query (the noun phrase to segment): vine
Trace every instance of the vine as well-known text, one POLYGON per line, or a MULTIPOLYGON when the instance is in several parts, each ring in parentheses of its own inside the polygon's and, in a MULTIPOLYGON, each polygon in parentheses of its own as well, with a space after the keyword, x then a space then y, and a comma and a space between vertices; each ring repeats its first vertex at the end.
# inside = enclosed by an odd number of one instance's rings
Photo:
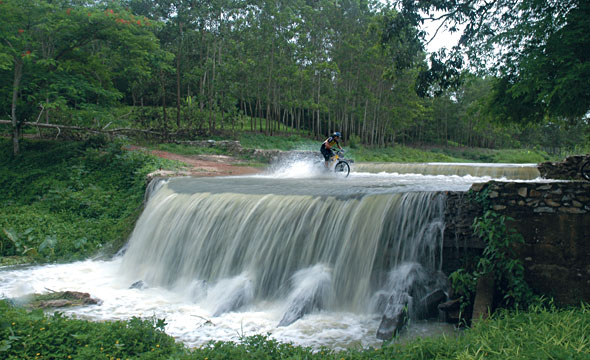
POLYGON ((506 308, 526 308, 534 298, 533 293, 524 278, 524 266, 515 251, 515 244, 524 243, 523 237, 515 229, 507 227, 507 222, 514 219, 498 213, 492 209, 489 197, 489 186, 476 194, 474 200, 483 207, 483 215, 475 218, 472 227, 475 235, 484 241, 486 245, 481 254, 470 267, 472 269, 462 268, 452 273, 450 277, 453 288, 456 294, 460 294, 461 314, 465 313, 466 309, 472 305, 477 284, 479 278, 489 275, 493 275, 496 293, 502 295, 502 299, 498 302, 498 306, 506 308))

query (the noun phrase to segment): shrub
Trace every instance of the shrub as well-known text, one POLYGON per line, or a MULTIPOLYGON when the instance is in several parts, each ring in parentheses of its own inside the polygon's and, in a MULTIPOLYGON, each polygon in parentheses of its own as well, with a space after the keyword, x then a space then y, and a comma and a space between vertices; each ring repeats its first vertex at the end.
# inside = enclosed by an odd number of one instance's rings
MULTIPOLYGON (((3 156, 0 161, 0 256, 29 256, 38 261, 73 260, 84 258, 109 245, 116 249, 125 241, 139 213, 145 189, 145 176, 158 168, 176 166, 170 162, 141 152, 124 150, 120 142, 105 143, 102 139, 92 139, 85 142, 23 141, 22 156, 3 156)), ((11 154, 10 141, 2 140, 0 144, 0 153, 11 154)))

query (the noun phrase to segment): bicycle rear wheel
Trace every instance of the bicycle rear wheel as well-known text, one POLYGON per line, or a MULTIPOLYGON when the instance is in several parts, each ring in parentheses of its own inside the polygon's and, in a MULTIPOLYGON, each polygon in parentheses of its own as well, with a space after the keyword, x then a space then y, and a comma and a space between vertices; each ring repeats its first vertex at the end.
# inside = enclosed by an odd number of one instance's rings
POLYGON ((335 173, 339 176, 343 177, 347 177, 348 176, 350 171, 350 167, 348 163, 344 161, 339 161, 336 165, 334 169, 335 173))
POLYGON ((580 171, 583 178, 589 181, 590 181, 590 161, 587 161, 583 163, 583 164, 580 171))

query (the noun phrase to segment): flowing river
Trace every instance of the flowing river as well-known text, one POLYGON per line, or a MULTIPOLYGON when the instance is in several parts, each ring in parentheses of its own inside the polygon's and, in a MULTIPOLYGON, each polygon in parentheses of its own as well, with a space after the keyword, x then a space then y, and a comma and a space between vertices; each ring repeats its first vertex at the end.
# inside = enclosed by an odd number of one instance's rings
MULTIPOLYGON (((449 290, 441 271, 444 204, 444 191, 467 191, 473 182, 484 182, 493 178, 532 179, 538 176, 533 165, 423 164, 415 165, 356 164, 348 178, 338 178, 319 169, 309 160, 295 160, 274 167, 266 174, 241 177, 201 178, 176 178, 151 184, 146 195, 147 204, 126 246, 119 255, 108 261, 90 260, 68 264, 0 268, 0 298, 13 298, 35 293, 70 290, 86 292, 102 300, 102 305, 65 309, 64 313, 95 320, 125 319, 133 316, 166 318, 166 332, 189 346, 199 346, 211 340, 238 340, 243 336, 266 334, 278 340, 316 348, 326 346, 336 349, 357 346, 378 346, 382 343, 375 336, 388 301, 401 294, 414 300, 410 305, 411 316, 419 311, 416 304, 419 298, 436 289, 449 290)), ((401 339, 453 331, 451 326, 439 322, 415 320, 410 322, 401 339)))

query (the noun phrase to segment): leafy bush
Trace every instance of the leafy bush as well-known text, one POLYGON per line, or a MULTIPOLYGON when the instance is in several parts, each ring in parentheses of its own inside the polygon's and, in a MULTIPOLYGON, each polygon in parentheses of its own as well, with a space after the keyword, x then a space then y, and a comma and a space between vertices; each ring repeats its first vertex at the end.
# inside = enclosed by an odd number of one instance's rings
POLYGON ((475 218, 472 227, 475 235, 484 241, 486 245, 481 254, 474 262, 464 264, 462 268, 450 274, 451 283, 456 294, 460 296, 461 306, 461 312, 471 307, 473 302, 478 279, 488 275, 493 276, 497 294, 502 296, 497 305, 506 308, 526 308, 532 303, 538 300, 524 279, 524 266, 515 253, 514 245, 525 242, 523 237, 512 228, 507 227, 507 221, 515 220, 500 214, 492 210, 489 198, 489 187, 487 187, 474 196, 473 192, 469 193, 473 200, 481 204, 483 211, 482 216, 475 218))
POLYGON ((135 318, 125 321, 101 322, 91 322, 79 319, 70 319, 57 312, 50 316, 46 316, 40 309, 28 312, 23 309, 13 307, 6 301, 0 301, 0 314, 2 314, 0 322, 0 358, 7 359, 95 359, 101 358, 116 359, 130 358, 155 359, 166 358, 182 350, 182 346, 175 343, 174 339, 164 333, 165 320, 135 318))
MULTIPOLYGON (((98 138, 82 142, 22 141, 22 155, 15 157, 8 155, 0 158, 0 256, 29 256, 38 261, 71 260, 82 259, 109 245, 115 248, 122 245, 130 231, 139 213, 145 189, 145 175, 159 168, 175 166, 170 162, 141 152, 124 150, 121 143, 106 143, 98 138)), ((10 141, 2 140, 0 144, 0 153, 11 154, 10 141)))

